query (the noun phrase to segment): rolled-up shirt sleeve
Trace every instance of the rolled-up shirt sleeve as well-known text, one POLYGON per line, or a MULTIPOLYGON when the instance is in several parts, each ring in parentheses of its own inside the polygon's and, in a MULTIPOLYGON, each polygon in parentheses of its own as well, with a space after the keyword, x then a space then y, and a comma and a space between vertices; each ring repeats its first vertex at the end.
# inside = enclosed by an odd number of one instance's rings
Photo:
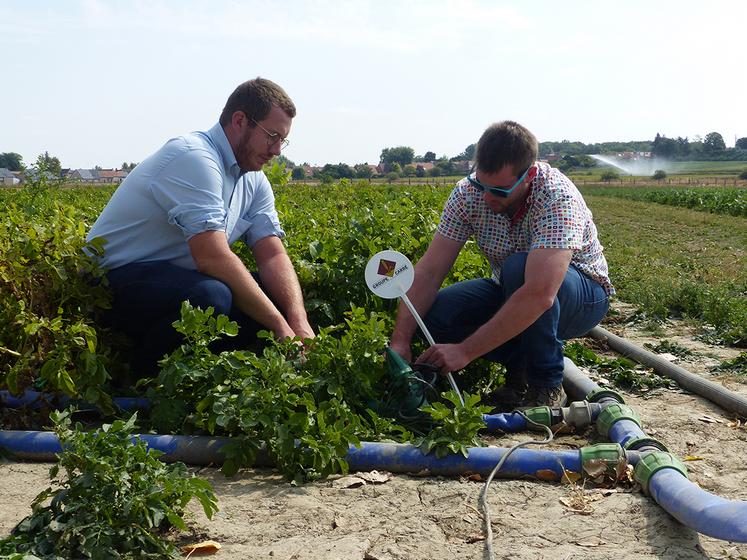
POLYGON ((167 214, 169 224, 177 226, 186 239, 205 231, 226 231, 226 213, 222 196, 223 180, 221 166, 210 152, 203 150, 190 150, 173 159, 150 183, 150 190, 154 199, 167 214))
POLYGON ((275 198, 270 184, 264 173, 258 172, 254 178, 256 182, 250 205, 241 218, 251 224, 242 237, 244 242, 251 247, 259 240, 268 236, 285 237, 285 233, 281 226, 275 206, 275 198))

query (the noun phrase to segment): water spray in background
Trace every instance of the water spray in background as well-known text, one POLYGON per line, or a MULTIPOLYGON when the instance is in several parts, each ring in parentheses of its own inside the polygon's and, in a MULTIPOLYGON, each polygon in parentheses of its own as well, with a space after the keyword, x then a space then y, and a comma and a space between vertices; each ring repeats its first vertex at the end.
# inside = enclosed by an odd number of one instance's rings
POLYGON ((660 158, 655 158, 639 157, 628 159, 615 156, 610 156, 595 154, 589 156, 604 165, 613 167, 618 170, 628 175, 645 176, 652 176, 656 170, 662 170, 670 174, 673 168, 670 161, 660 158))

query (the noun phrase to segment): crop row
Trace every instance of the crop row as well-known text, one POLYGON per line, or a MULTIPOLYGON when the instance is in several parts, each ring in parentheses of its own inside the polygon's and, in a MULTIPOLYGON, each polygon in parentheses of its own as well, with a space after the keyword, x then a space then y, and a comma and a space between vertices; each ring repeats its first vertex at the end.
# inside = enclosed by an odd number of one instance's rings
POLYGON ((644 201, 673 206, 684 207, 697 210, 743 217, 747 217, 747 190, 739 188, 690 188, 686 189, 672 188, 643 189, 638 188, 590 188, 587 192, 644 201))

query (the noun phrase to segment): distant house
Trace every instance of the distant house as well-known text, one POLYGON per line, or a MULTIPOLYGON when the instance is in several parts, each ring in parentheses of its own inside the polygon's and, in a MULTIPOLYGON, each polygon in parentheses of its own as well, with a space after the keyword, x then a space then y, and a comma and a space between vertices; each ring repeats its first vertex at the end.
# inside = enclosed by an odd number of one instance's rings
POLYGON ((20 179, 13 174, 9 169, 5 168, 0 168, 0 185, 6 186, 10 186, 15 185, 20 183, 20 179))
POLYGON ((41 179, 43 179, 49 182, 53 182, 58 180, 61 178, 50 171, 44 171, 40 172, 37 168, 28 168, 23 171, 23 181, 35 181, 41 179))
POLYGON ((99 180, 98 170, 94 169, 77 169, 69 171, 71 172, 67 175, 69 180, 85 182, 93 183, 94 182, 98 182, 99 180))
POLYGON ((432 162, 416 162, 411 165, 414 165, 418 176, 422 176, 426 172, 434 168, 435 164, 432 162))
POLYGON ((115 169, 100 169, 98 171, 99 181, 107 183, 121 183, 128 174, 128 172, 123 170, 115 169))

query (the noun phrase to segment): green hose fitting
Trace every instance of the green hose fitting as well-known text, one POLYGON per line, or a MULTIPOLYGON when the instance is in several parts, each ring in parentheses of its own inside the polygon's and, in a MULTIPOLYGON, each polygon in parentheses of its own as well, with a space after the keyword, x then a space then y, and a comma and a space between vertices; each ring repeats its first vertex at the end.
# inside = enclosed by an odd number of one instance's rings
POLYGON ((641 486, 644 492, 648 493, 648 486, 650 479, 657 471, 667 468, 672 468, 687 478, 687 470, 684 464, 670 453, 666 452, 653 452, 642 457, 636 466, 634 473, 635 479, 641 486))
POLYGON ((392 377, 399 379, 404 377, 411 376, 413 372, 409 364, 395 351, 391 347, 387 346, 385 349, 385 359, 388 372, 392 377))
POLYGON ((550 407, 546 406, 538 406, 525 409, 521 411, 531 422, 527 422, 527 429, 534 431, 544 431, 539 426, 552 427, 552 415, 550 407), (532 422, 539 425, 533 425, 532 422))
POLYGON ((625 449, 633 451, 638 450, 644 447, 653 447, 661 451, 665 452, 669 452, 668 448, 664 444, 653 438, 649 437, 639 437, 630 439, 625 445, 625 449))
POLYGON ((608 475, 614 477, 615 481, 621 479, 626 471, 627 461, 625 453, 621 446, 616 443, 602 443, 583 447, 580 450, 582 468, 585 475, 596 478, 602 475, 608 475))
POLYGON ((585 400, 592 403, 598 402, 603 398, 611 398, 617 401, 618 403, 625 404, 623 396, 619 393, 613 390, 599 387, 600 388, 595 389, 586 395, 585 400))
POLYGON ((628 405, 618 403, 607 406, 598 415, 596 424, 598 433, 604 437, 608 437, 611 426, 618 421, 625 419, 633 421, 640 427, 640 420, 637 413, 628 405))

